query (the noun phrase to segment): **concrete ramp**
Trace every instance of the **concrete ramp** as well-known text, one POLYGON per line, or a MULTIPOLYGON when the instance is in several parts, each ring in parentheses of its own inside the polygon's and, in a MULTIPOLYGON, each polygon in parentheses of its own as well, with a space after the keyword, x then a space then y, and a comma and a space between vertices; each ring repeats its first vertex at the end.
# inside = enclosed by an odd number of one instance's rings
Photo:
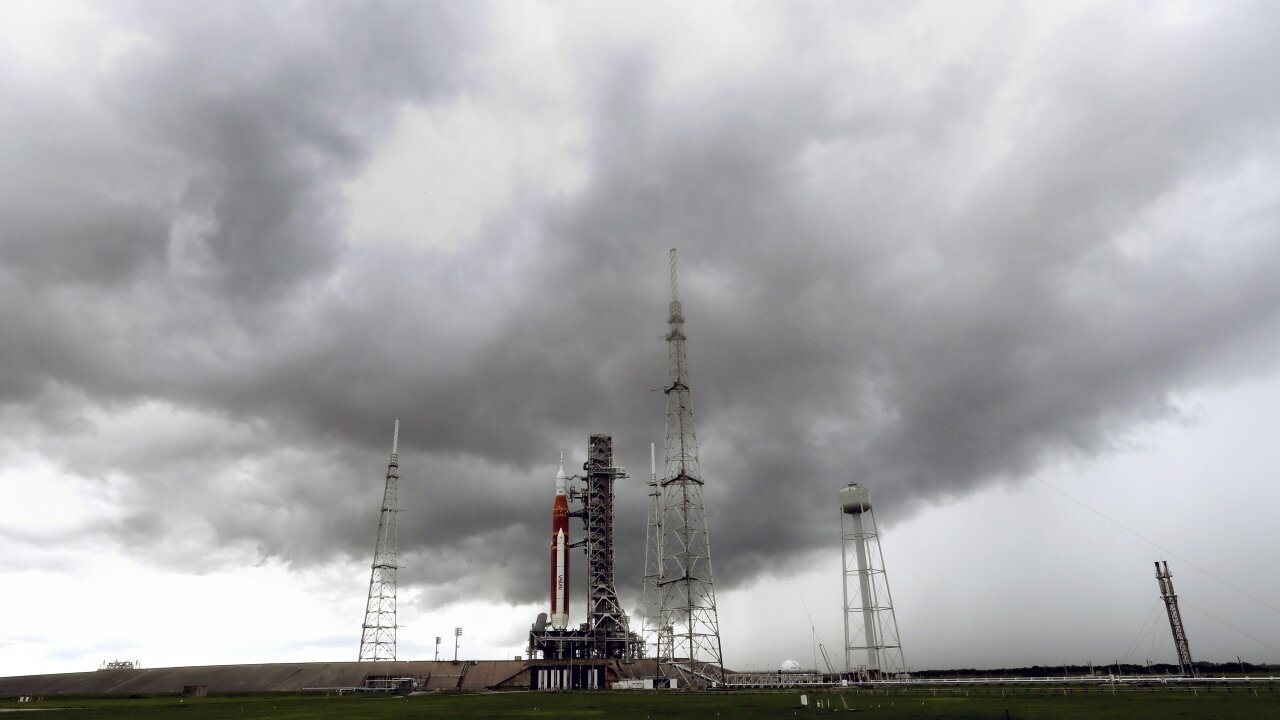
POLYGON ((527 666, 525 661, 479 661, 478 663, 470 667, 466 674, 461 689, 466 690, 480 690, 499 686, 505 681, 522 671, 527 666))
MULTIPOLYGON (((383 661, 377 662, 296 663, 199 666, 92 671, 88 672, 7 677, 0 677, 0 696, 75 694, 95 695, 178 694, 187 686, 207 686, 209 693, 260 692, 298 692, 306 689, 362 687, 368 677, 406 677, 425 678, 427 690, 457 689, 463 677, 464 663, 424 661, 383 661)), ((485 689, 518 673, 525 667, 523 661, 480 661, 470 668, 461 687, 477 690, 485 689)))

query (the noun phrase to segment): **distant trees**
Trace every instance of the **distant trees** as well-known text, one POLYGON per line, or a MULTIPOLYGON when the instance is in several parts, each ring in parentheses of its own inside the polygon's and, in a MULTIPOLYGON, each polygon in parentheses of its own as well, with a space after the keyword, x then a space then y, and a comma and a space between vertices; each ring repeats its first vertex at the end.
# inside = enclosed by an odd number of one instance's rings
MULTIPOLYGON (((1123 675, 1162 674, 1177 675, 1178 669, 1177 664, 1161 663, 1144 664, 1128 663, 1109 663, 1092 665, 1067 665, 1016 667, 985 669, 965 668, 941 670, 916 670, 912 672, 913 677, 922 678, 977 677, 1025 677, 1032 678, 1074 676, 1119 674, 1123 675)), ((1275 674, 1280 671, 1280 664, 1262 664, 1245 661, 1213 662, 1197 660, 1194 664, 1199 675, 1275 674)))

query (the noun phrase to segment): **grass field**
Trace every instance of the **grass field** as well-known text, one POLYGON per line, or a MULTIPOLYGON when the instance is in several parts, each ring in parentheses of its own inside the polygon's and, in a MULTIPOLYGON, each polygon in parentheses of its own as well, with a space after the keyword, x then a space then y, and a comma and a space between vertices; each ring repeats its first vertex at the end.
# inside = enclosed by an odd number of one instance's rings
POLYGON ((1172 718, 1280 718, 1280 693, 1236 688, 1231 691, 1127 691, 1073 690, 1065 695, 1044 689, 1002 697, 999 690, 935 696, 927 690, 908 693, 860 694, 831 692, 808 693, 811 703, 821 698, 831 709, 800 708, 798 691, 712 694, 594 693, 499 693, 426 695, 409 697, 376 695, 340 696, 295 695, 227 696, 180 700, 174 697, 138 698, 59 698, 21 704, 8 700, 0 701, 0 713, 13 709, 41 709, 33 716, 43 720, 74 718, 94 720, 149 720, 163 718, 202 720, 230 718, 241 720, 341 719, 368 720, 420 718, 550 718, 572 720, 583 718, 652 719, 703 718, 780 718, 845 713, 845 705, 860 716, 890 719, 923 718, 1167 719, 1172 718))

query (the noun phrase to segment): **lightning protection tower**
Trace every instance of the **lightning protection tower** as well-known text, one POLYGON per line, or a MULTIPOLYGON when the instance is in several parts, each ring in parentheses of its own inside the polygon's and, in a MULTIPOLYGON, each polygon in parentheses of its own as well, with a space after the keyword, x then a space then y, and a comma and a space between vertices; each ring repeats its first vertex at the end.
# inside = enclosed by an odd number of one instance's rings
POLYGON ((398 470, 398 435, 399 423, 396 419, 393 434, 393 442, 386 477, 365 616, 362 626, 362 636, 359 653, 359 661, 396 660, 397 611, 396 606, 397 535, 396 527, 398 470))
POLYGON ((1191 656, 1187 637, 1181 617, 1176 594, 1173 587, 1171 574, 1165 561, 1155 561, 1156 574, 1162 597, 1167 609, 1171 629, 1180 667, 1180 673, 1185 676, 1194 677, 1196 673, 1191 656))
POLYGON ((665 476, 661 482, 662 502, 660 543, 661 573, 658 582, 660 601, 659 617, 666 637, 659 641, 660 648, 666 641, 667 655, 659 658, 668 661, 676 668, 711 682, 724 682, 721 642, 714 591, 710 545, 702 494, 704 483, 700 472, 689 383, 682 306, 678 299, 676 249, 669 253, 671 298, 669 309, 669 385, 665 388, 666 406, 665 476))
POLYGON ((868 680, 902 676, 906 670, 882 553, 867 487, 851 482, 837 494, 841 510, 845 657, 845 672, 855 673, 864 658, 868 680))

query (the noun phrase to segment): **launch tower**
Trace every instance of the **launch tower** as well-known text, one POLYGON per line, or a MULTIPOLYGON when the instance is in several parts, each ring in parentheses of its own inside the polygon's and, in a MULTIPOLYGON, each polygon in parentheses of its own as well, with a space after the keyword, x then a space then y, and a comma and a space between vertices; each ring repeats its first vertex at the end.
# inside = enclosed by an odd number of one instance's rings
POLYGON ((669 307, 669 385, 665 388, 666 406, 665 476, 661 482, 662 494, 661 529, 658 542, 662 566, 658 583, 660 603, 659 659, 680 670, 724 684, 724 671, 713 580, 710 544, 702 495, 704 483, 700 472, 689 381, 682 306, 678 298, 676 249, 669 252, 671 300, 669 307))
POLYGON ((612 437, 606 435, 592 435, 589 440, 588 457, 584 469, 586 473, 586 489, 583 508, 580 513, 586 527, 586 547, 588 571, 588 598, 587 631, 599 640, 602 657, 622 658, 625 652, 627 636, 625 619, 618 600, 614 580, 613 517, 614 483, 617 478, 626 477, 624 469, 613 467, 612 437))
MULTIPOLYGON (((556 621, 549 624, 546 614, 540 615, 530 632, 529 649, 531 658, 540 655, 545 664, 534 667, 535 688, 554 688, 601 687, 607 675, 605 660, 632 660, 641 653, 643 641, 628 629, 627 619, 618 600, 614 578, 613 516, 614 486, 616 479, 627 476, 625 469, 613 466, 612 438, 607 435, 592 435, 589 439, 585 475, 557 479, 557 484, 571 480, 584 482, 584 488, 579 492, 576 486, 567 492, 568 500, 581 501, 581 509, 568 511, 568 516, 581 519, 585 527, 585 538, 567 547, 585 547, 587 559, 587 621, 574 630, 556 626, 556 621)), ((558 557, 553 554, 553 574, 558 557)))
POLYGON ((867 487, 851 483, 839 491, 838 497, 841 510, 844 620, 845 642, 845 673, 864 675, 866 679, 887 679, 904 675, 906 670, 883 557, 867 487), (865 659, 865 672, 861 672, 860 663, 865 659))
POLYGON ((375 660, 396 660, 397 609, 396 602, 397 542, 396 517, 398 510, 397 492, 398 478, 398 435, 399 423, 396 419, 393 434, 393 443, 386 475, 366 610, 358 661, 375 660))

